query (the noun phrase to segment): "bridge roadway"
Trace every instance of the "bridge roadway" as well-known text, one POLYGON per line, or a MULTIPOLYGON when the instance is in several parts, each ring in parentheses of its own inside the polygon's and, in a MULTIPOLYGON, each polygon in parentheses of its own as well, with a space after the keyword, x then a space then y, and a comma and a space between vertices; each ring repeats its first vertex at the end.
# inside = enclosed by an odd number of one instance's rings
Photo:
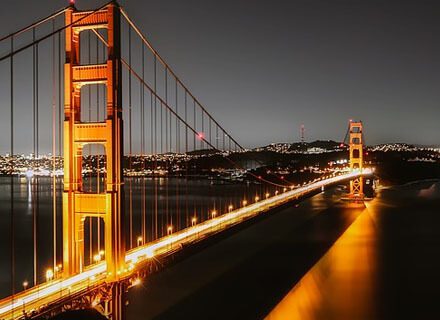
MULTIPOLYGON (((196 242, 255 216, 286 203, 317 191, 324 187, 356 178, 361 175, 369 175, 373 172, 369 169, 364 169, 362 173, 358 171, 347 172, 302 186, 259 201, 240 208, 220 216, 192 226, 128 251, 126 257, 127 268, 121 274, 121 278, 128 278, 150 259, 169 255, 177 251, 186 245, 196 242)), ((105 283, 107 275, 105 261, 88 267, 84 272, 68 278, 52 280, 6 298, 0 301, 0 319, 11 319, 24 318, 24 314, 39 313, 38 310, 57 304, 68 299, 73 296, 78 296, 105 283)))

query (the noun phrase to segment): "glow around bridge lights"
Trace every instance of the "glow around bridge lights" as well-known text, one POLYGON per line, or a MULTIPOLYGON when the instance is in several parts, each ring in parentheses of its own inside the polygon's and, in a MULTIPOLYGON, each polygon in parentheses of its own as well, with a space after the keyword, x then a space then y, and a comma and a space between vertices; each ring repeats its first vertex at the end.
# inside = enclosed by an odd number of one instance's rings
POLYGON ((142 280, 138 277, 139 278, 135 278, 132 282, 132 284, 131 282, 132 286, 137 286, 141 284, 142 284, 142 280))
POLYGON ((145 253, 146 257, 150 259, 154 257, 155 256, 154 249, 152 248, 147 248, 145 251, 145 253))
POLYGON ((49 281, 53 280, 54 274, 53 270, 51 269, 47 269, 46 274, 46 280, 49 281))
POLYGON ((205 136, 204 132, 198 132, 197 134, 197 138, 200 140, 202 140, 206 137, 205 136))

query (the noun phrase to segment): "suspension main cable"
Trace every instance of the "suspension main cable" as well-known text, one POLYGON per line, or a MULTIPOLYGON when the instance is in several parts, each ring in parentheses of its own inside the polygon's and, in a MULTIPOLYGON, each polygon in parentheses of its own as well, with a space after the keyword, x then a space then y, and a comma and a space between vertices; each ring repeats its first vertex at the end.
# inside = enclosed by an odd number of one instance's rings
MULTIPOLYGON (((154 48, 137 26, 129 17, 122 7, 120 7, 120 11, 127 22, 134 30, 138 35, 141 40, 150 50, 155 58, 162 64, 165 69, 165 71, 170 73, 174 77, 176 81, 190 96, 194 102, 194 117, 195 113, 196 104, 202 111, 201 123, 202 127, 202 133, 204 128, 204 114, 208 115, 209 120, 214 122, 223 132, 225 137, 229 138, 229 149, 231 149, 231 142, 233 142, 236 149, 238 147, 242 152, 247 150, 231 136, 217 121, 200 102, 189 90, 171 68, 164 60, 154 48)), ((271 175, 275 176, 278 179, 291 185, 294 183, 286 179, 278 177, 276 174, 271 172, 271 175)), ((259 159, 255 159, 256 162, 262 165, 263 164, 259 159)), ((202 138, 200 142, 202 149, 204 142, 202 138)), ((196 125, 195 118, 194 119, 194 125, 196 129, 196 125)), ((194 146, 196 141, 194 136, 194 146)), ((261 179, 258 177, 259 181, 261 179)), ((162 127, 162 120, 161 125, 162 127)))
POLYGON ((47 39, 69 28, 85 19, 89 17, 97 12, 102 10, 110 4, 114 2, 113 0, 108 2, 104 5, 95 10, 89 12, 83 16, 79 19, 76 20, 69 24, 65 25, 62 27, 40 38, 33 41, 33 42, 26 45, 0 57, 0 62, 11 57, 47 39))
MULTIPOLYGON (((134 22, 129 18, 128 14, 124 11, 122 7, 119 8, 123 16, 129 24, 134 30, 138 35, 144 43, 150 50, 159 62, 166 68, 167 68, 170 73, 182 87, 190 96, 194 101, 212 120, 216 124, 226 133, 227 132, 215 119, 208 111, 190 91, 177 75, 153 47, 134 22)), ((242 146, 233 138, 228 134, 228 135, 237 145, 240 149, 244 150, 246 149, 242 146)))
POLYGON ((48 16, 33 23, 17 31, 5 36, 1 38, 0 37, 0 42, 1 42, 10 38, 15 37, 40 25, 50 20, 55 18, 60 15, 64 13, 69 7, 65 7, 48 16))

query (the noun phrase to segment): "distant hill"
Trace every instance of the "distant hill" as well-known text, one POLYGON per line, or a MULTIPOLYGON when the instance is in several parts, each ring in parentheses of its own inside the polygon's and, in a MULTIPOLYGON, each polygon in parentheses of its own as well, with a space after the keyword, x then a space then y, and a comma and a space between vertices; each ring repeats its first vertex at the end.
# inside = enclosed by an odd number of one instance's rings
POLYGON ((259 152, 264 151, 268 151, 280 153, 299 153, 312 154, 329 152, 340 151, 346 148, 346 146, 332 140, 316 140, 318 141, 308 142, 282 143, 273 143, 269 145, 263 147, 255 148, 253 151, 259 152))

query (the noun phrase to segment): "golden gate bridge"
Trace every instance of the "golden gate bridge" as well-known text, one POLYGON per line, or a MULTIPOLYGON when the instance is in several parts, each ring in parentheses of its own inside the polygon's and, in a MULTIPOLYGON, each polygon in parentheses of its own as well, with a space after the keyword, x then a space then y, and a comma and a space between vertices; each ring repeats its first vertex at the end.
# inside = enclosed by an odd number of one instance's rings
POLYGON ((138 284, 163 261, 186 247, 279 206, 317 192, 329 186, 350 180, 349 200, 363 201, 363 176, 371 174, 371 170, 363 167, 363 128, 361 122, 351 121, 347 133, 349 152, 349 167, 331 172, 302 183, 289 181, 285 176, 269 171, 262 175, 248 168, 248 162, 237 157, 247 150, 214 118, 158 53, 120 5, 112 1, 95 10, 79 11, 72 0, 70 5, 45 18, 0 39, 1 50, 7 52, 0 56, 2 83, 2 128, 8 128, 9 136, 1 138, 1 146, 7 154, 2 177, 8 181, 5 195, 9 204, 2 213, 9 216, 8 252, 10 257, 8 289, 2 283, 3 297, 0 301, 0 319, 49 318, 69 310, 94 308, 110 319, 124 318, 125 291, 138 284), (225 198, 212 193, 205 202, 191 195, 189 179, 196 175, 194 158, 202 164, 213 157, 224 167, 240 172, 252 185, 244 182, 241 190, 225 198), (23 174, 29 181, 31 227, 24 230, 20 223, 17 190, 21 189, 23 174), (32 259, 25 259, 30 265, 17 264, 22 254, 17 244, 23 234, 31 234, 25 245, 32 247, 32 259), (43 152, 50 152, 46 180, 39 176, 40 170, 33 167, 42 157, 43 152), (24 170, 18 167, 18 155, 31 148, 33 153, 26 159, 31 165, 24 170), (176 177, 176 185, 172 188, 162 182, 169 175, 176 177), (46 226, 40 226, 41 215, 51 213, 46 226), (44 194, 52 205, 40 206, 40 199, 44 194), (32 129, 30 136, 22 134, 24 126, 32 129))

